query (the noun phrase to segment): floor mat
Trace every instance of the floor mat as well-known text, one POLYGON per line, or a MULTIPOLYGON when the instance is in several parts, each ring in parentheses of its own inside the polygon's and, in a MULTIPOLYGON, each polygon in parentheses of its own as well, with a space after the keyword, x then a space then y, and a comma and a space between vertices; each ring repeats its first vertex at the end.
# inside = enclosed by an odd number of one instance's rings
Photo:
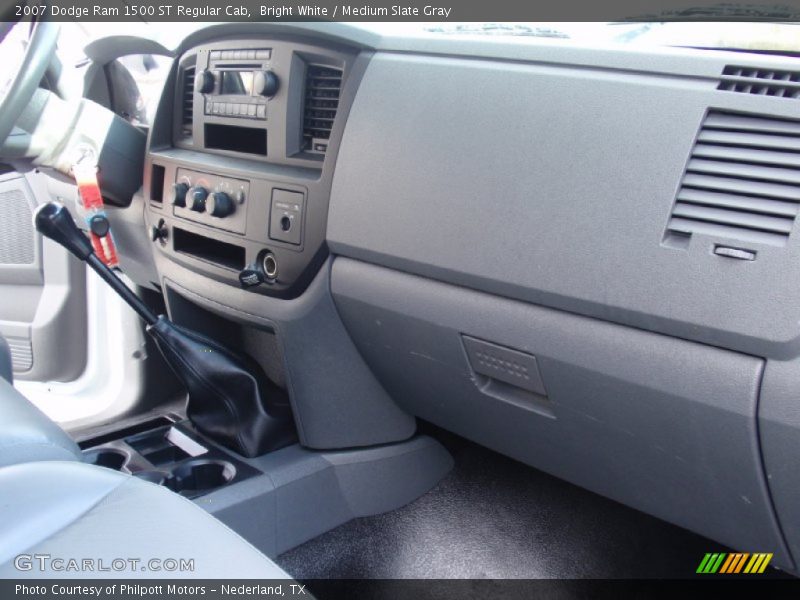
POLYGON ((414 502, 391 513, 353 520, 278 557, 278 563, 296 579, 335 578, 675 578, 691 577, 706 552, 724 550, 719 544, 587 491, 440 430, 427 431, 442 442, 452 453, 457 466, 438 486, 414 502))

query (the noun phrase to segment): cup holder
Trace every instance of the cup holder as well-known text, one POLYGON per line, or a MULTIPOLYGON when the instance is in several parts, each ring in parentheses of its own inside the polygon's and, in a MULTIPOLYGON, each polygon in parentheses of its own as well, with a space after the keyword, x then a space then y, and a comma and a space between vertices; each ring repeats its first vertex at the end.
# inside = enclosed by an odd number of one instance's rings
POLYGON ((139 479, 158 485, 165 485, 166 477, 164 473, 159 471, 141 471, 133 474, 134 476, 139 479))
POLYGON ((128 460, 128 455, 123 451, 112 449, 103 449, 87 452, 85 456, 85 462, 90 464, 108 468, 113 470, 120 471, 128 460))
POLYGON ((224 486, 234 478, 236 471, 234 465, 226 461, 216 460, 193 460, 176 467, 171 473, 170 477, 166 480, 165 485, 173 491, 190 493, 209 490, 224 486))

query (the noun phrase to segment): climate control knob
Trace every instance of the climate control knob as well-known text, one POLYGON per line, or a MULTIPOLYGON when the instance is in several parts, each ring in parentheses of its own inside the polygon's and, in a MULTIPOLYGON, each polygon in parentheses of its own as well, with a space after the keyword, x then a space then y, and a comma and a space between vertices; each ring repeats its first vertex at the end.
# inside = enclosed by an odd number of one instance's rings
POLYGON ((261 71, 256 73, 254 78, 253 85, 255 93, 267 97, 274 96, 279 87, 279 81, 274 72, 268 70, 266 71, 261 71))
POLYGON ((209 70, 204 70, 196 77, 194 87, 196 93, 205 94, 213 92, 215 87, 215 77, 213 72, 209 70))
POLYGON ((191 189, 189 208, 193 211, 203 213, 206 209, 206 200, 208 196, 208 190, 201 186, 197 186, 191 189))
POLYGON ((206 201, 206 207, 208 211, 212 216, 222 218, 227 217, 235 212, 235 203, 231 197, 225 192, 213 192, 206 201))
POLYGON ((173 186, 173 191, 172 204, 177 207, 186 207, 186 195, 189 190, 189 186, 185 183, 174 183, 173 186))

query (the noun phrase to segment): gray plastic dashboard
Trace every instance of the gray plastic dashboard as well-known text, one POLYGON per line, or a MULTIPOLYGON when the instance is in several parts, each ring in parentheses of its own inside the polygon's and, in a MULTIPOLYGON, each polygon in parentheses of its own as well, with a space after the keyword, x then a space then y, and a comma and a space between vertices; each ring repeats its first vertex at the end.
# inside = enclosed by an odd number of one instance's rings
MULTIPOLYGON (((296 297, 284 299, 240 288, 232 270, 156 247, 149 279, 166 289, 174 317, 189 303, 241 325, 272 331, 281 344, 290 392, 303 443, 311 448, 339 448, 401 440, 413 432, 413 416, 421 417, 558 476, 748 552, 775 552, 775 564, 793 571, 800 552, 800 478, 793 459, 800 454, 800 413, 796 390, 800 377, 800 247, 795 219, 800 203, 800 103, 793 96, 800 72, 797 59, 684 49, 581 48, 555 41, 380 37, 342 24, 214 27, 186 41, 178 53, 221 39, 270 39, 333 47, 360 69, 348 88, 348 109, 335 125, 335 141, 320 170, 306 164, 263 161, 171 144, 172 120, 151 135, 151 159, 174 169, 205 169, 224 176, 290 183, 317 181, 319 253, 296 297), (332 257, 314 277, 329 248, 332 257)), ((193 222, 182 227, 223 241, 241 235, 193 222)), ((141 197, 130 209, 143 211, 150 225, 157 212, 141 197)), ((266 243, 246 232, 248 259, 266 243)), ((266 227, 265 207, 246 226, 266 227)))
POLYGON ((287 298, 302 294, 328 255, 325 240, 330 185, 342 127, 368 54, 358 58, 356 49, 327 41, 322 44, 305 36, 286 37, 285 33, 234 35, 240 28, 222 28, 217 35, 206 29, 181 46, 159 106, 150 137, 144 177, 147 225, 153 232, 155 252, 215 279, 238 287, 243 270, 262 278, 252 286, 251 292, 287 298), (268 92, 262 89, 267 75, 274 79, 275 89, 268 92), (261 267, 269 256, 275 272, 261 267))
POLYGON ((795 219, 800 203, 800 112, 794 80, 800 79, 797 59, 709 51, 585 49, 547 42, 511 43, 437 40, 391 44, 376 52, 365 72, 343 136, 331 196, 327 243, 337 257, 332 272, 333 294, 344 323, 373 372, 404 409, 532 465, 740 549, 771 548, 777 564, 792 571, 800 551, 800 477, 791 465, 800 451, 800 416, 796 392, 800 376, 800 240, 795 219), (749 371, 751 379, 724 391, 720 386, 749 371), (535 393, 521 380, 542 382, 535 393))
MULTIPOLYGON (((800 237, 792 236, 780 247, 697 233, 680 249, 664 244, 665 233, 687 163, 706 114, 712 110, 783 119, 800 117, 796 100, 716 90, 725 65, 752 63, 750 57, 703 54, 681 74, 660 72, 656 55, 652 72, 614 61, 611 54, 596 53, 597 67, 510 59, 494 61, 470 57, 422 56, 390 52, 375 55, 365 75, 349 119, 333 187, 328 239, 333 252, 519 299, 751 353, 785 359, 800 353, 800 303, 795 301, 800 284, 800 237), (743 261, 713 254, 715 243, 755 251, 755 260, 743 261)), ((796 61, 764 58, 758 64, 797 70, 796 61)), ((800 196, 795 170, 794 199, 786 203, 795 213, 800 196)))

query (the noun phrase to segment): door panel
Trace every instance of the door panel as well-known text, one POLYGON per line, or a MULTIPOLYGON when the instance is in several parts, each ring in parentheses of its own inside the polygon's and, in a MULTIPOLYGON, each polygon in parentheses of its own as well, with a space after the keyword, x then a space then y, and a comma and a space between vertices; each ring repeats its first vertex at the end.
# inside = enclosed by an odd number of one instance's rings
POLYGON ((15 378, 22 380, 47 381, 69 381, 78 377, 84 368, 86 360, 86 304, 85 267, 62 248, 49 241, 43 241, 33 227, 32 216, 37 205, 48 200, 47 186, 40 174, 23 175, 13 172, 0 176, 0 298, 0 332, 8 341, 11 351, 15 378))

